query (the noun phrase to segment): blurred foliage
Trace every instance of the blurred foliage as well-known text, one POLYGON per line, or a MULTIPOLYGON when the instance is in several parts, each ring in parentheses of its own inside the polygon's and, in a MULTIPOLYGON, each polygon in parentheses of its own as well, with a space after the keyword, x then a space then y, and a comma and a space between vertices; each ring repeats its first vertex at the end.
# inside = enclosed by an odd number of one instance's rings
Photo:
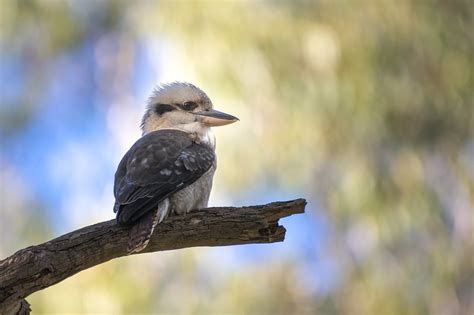
POLYGON ((88 271, 33 296, 30 301, 40 314, 63 309, 81 312, 121 312, 279 314, 474 314, 474 88, 474 62, 473 1, 379 1, 358 3, 353 1, 252 2, 64 1, 3 1, 0 10, 1 50, 24 61, 26 82, 15 97, 2 97, 0 125, 7 135, 20 129, 41 109, 38 104, 47 82, 49 60, 74 49, 92 37, 119 37, 121 45, 107 59, 113 94, 120 100, 133 69, 134 52, 145 40, 156 39, 166 43, 162 59, 203 82, 215 104, 232 103, 233 109, 225 109, 241 118, 240 125, 232 130, 219 131, 219 158, 227 165, 245 165, 245 171, 237 167, 221 167, 219 173, 237 195, 251 191, 257 182, 264 189, 300 191, 328 217, 332 229, 322 256, 331 260, 338 275, 336 283, 327 290, 310 290, 299 280, 301 264, 298 257, 289 257, 227 274, 216 274, 220 266, 196 257, 196 251, 182 251, 174 256, 158 255, 144 268, 136 268, 143 261, 136 258, 121 259, 88 271), (58 296, 72 303, 70 308, 65 308, 58 296), (210 269, 196 270, 203 265, 210 269), (82 294, 82 300, 73 299, 82 294))

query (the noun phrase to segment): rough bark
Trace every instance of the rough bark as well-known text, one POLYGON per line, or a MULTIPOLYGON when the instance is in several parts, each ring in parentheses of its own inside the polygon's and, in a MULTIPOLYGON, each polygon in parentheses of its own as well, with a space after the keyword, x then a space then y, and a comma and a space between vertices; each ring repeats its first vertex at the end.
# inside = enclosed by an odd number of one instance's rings
MULTIPOLYGON (((29 314, 29 304, 23 299, 32 293, 55 284, 83 270, 116 258, 128 255, 126 250, 129 232, 129 228, 117 225, 113 219, 77 230, 42 244, 23 249, 0 262, 0 314, 29 314)), ((306 204, 304 198, 285 202, 276 202, 265 205, 242 207, 224 207, 196 210, 184 216, 172 216, 157 226, 151 241, 143 253, 199 246, 221 246, 258 243, 270 243, 284 241, 286 229, 277 223, 280 218, 303 212, 306 204)))

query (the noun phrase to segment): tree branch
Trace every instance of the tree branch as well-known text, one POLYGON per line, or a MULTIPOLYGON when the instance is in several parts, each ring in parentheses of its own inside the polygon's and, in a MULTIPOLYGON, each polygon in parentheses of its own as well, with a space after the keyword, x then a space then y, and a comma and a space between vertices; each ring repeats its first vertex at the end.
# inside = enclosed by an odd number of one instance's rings
MULTIPOLYGON (((81 271, 113 259, 128 255, 126 251, 129 233, 129 228, 116 225, 115 219, 82 228, 45 243, 23 249, 0 262, 0 314, 28 314, 30 305, 23 299, 32 293, 55 284, 81 271)), ((304 198, 285 202, 276 202, 265 205, 242 207, 224 207, 196 210, 184 216, 172 216, 157 226, 150 242, 142 253, 200 246, 222 246, 243 244, 280 242, 284 240, 286 229, 277 223, 280 218, 303 212, 306 204, 304 198)))

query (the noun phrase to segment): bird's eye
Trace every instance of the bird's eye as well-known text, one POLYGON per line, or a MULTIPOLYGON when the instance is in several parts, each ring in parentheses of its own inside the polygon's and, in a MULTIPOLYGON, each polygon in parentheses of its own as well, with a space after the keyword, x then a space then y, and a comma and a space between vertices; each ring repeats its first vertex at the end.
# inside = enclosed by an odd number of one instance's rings
POLYGON ((194 109, 198 106, 195 102, 189 101, 185 102, 181 107, 181 108, 187 111, 190 111, 194 109))

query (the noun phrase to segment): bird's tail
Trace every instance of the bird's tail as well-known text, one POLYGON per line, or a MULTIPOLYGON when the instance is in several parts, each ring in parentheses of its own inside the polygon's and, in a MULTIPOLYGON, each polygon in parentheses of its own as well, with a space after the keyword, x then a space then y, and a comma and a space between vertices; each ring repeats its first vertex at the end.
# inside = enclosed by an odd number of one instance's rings
POLYGON ((156 211, 151 211, 141 217, 132 227, 130 231, 129 239, 127 248, 128 254, 136 253, 142 251, 148 244, 150 239, 157 224, 162 222, 169 212, 169 201, 167 197, 166 199, 159 203, 156 211))

